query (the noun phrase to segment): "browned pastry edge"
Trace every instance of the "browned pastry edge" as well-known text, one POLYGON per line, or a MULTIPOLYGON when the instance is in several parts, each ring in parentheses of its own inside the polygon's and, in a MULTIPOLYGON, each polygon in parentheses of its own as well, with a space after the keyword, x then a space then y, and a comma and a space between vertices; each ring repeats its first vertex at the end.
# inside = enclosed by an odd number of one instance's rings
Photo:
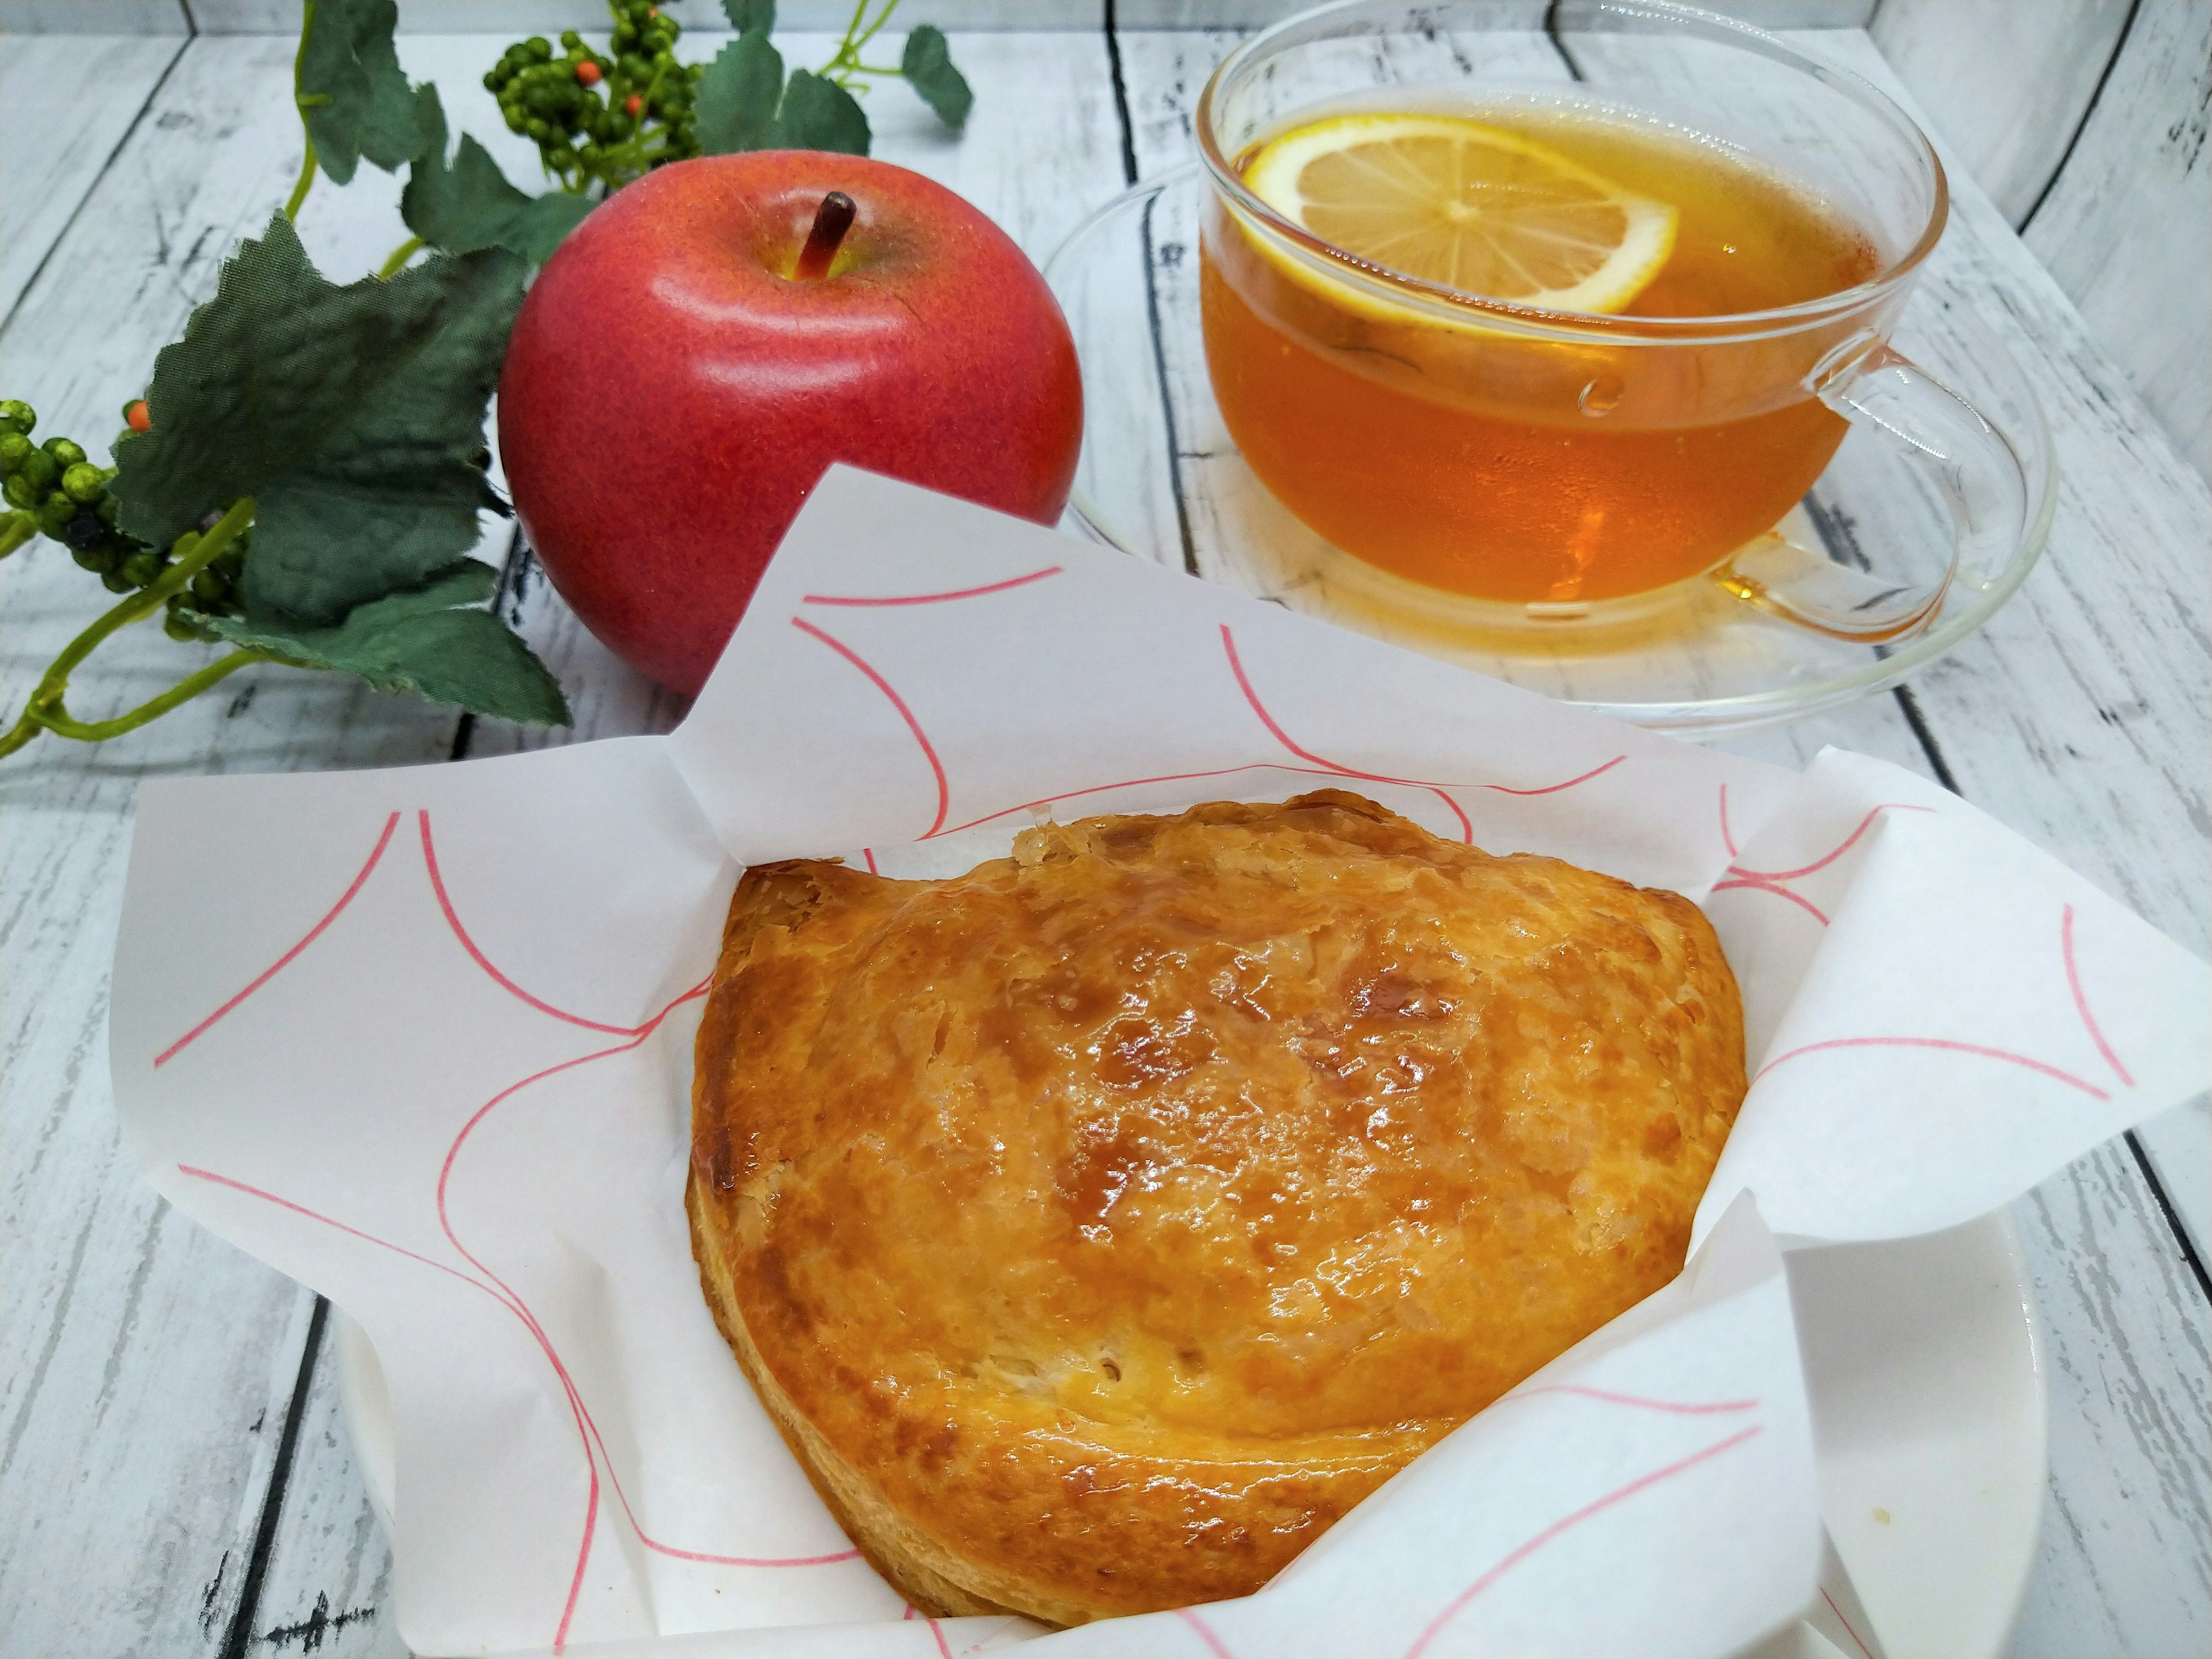
MULTIPOLYGON (((981 1571, 959 1559, 915 1529, 800 1415, 764 1363, 738 1311, 728 1298, 726 1288, 733 1283, 732 1270, 721 1255, 717 1233, 700 1221, 697 1170, 694 1166, 686 1182, 685 1205, 702 1287, 715 1322, 801 1468, 848 1539, 877 1571, 918 1611, 933 1617, 1023 1615, 963 1589, 938 1564, 973 1578, 981 1571)), ((1073 1606, 1046 1615, 1064 1625, 1083 1623, 1097 1615, 1073 1606)), ((1021 1584, 1019 1593, 1034 1601, 1035 1588, 1021 1584)))
MULTIPOLYGON (((757 1262, 750 1255, 750 1248, 741 1243, 723 1196, 737 1189, 736 1154, 755 1157, 750 1134, 740 1141, 728 1121, 732 1110, 717 1089, 726 1091, 742 1081, 732 1072, 740 1053, 755 1053, 757 1091, 764 1091, 751 1108, 771 1131, 790 1103, 817 1099, 823 1060, 811 1048, 780 1053, 774 1045, 783 1040, 772 1034, 800 1028, 779 1014, 788 1004, 805 1013, 825 995, 842 957, 866 946, 873 928, 882 924, 885 898, 914 903, 917 896, 939 889, 958 890, 963 884, 888 884, 874 876, 813 860, 766 866, 748 872, 724 927, 724 957, 717 968, 715 995, 710 1000, 698 1042, 698 1068, 695 1080, 695 1137, 685 1204, 702 1287, 724 1339, 816 1491, 867 1560, 917 1607, 943 1614, 1002 1614, 1013 1611, 1065 1626, 1115 1613, 1146 1610, 1124 1597, 1092 1596, 1086 1604, 1072 1598, 1079 1583, 1086 1583, 1095 1564, 1102 1575, 1110 1559, 1127 1582, 1149 1566, 1153 1575, 1143 1583, 1181 1580, 1173 1583, 1176 1593, 1151 1605, 1164 1607, 1220 1598, 1220 1579, 1238 1571, 1247 1558, 1243 1516, 1227 1514, 1225 1522, 1208 1509, 1194 1523, 1189 1514, 1170 1515, 1184 1535, 1200 1527, 1229 1525, 1237 1529, 1227 1537, 1231 1547, 1186 1571, 1175 1537, 1163 1540, 1146 1558, 1143 1549, 1125 1554, 1122 1546, 1136 1547, 1126 1527, 1099 1553, 1103 1539, 1085 1540, 1085 1528, 1097 1532, 1100 1523, 1094 1518, 1103 1513, 1112 1522, 1126 1512, 1135 1522, 1161 1509, 1160 1493, 1170 1485, 1162 1472, 1182 1482, 1167 1493, 1170 1500, 1189 1486, 1188 1471, 1202 1465, 1209 1478, 1195 1489, 1202 1500, 1218 1498, 1226 1467, 1211 1448, 1202 1446, 1198 1453, 1155 1454, 1147 1446, 1132 1446, 1111 1434, 1076 1449, 1083 1454, 1073 1480, 1048 1468, 1040 1474, 1027 1462, 1012 1471, 1022 1480, 1009 1480, 1005 1467, 1018 1461, 1005 1447, 972 1437, 954 1439, 953 1429, 945 1427, 942 1444, 932 1439, 924 1448, 943 1461, 959 1449, 970 1478, 994 1459, 997 1467, 954 1491, 960 1501, 940 1505, 934 1500, 944 1482, 893 1481, 888 1487, 863 1471, 870 1466, 863 1454, 848 1456, 831 1437, 838 1424, 865 1444, 872 1437, 885 1442, 878 1449, 889 1459, 894 1474, 917 1435, 933 1432, 956 1419, 955 1407, 931 1407, 924 1417, 903 1416, 865 1395, 865 1390, 842 1402, 848 1408, 842 1418, 833 1410, 820 1426, 798 1404, 818 1379, 806 1370, 820 1361, 819 1343, 810 1348, 788 1389, 768 1358, 778 1354, 777 1364, 787 1363, 789 1342, 811 1340, 809 1330, 787 1331, 772 1322, 791 1291, 785 1281, 788 1264, 771 1250, 757 1262), (767 961, 783 964, 781 981, 772 975, 757 986, 754 982, 765 971, 756 958, 763 940, 787 942, 768 952, 767 961), (1018 1571, 1017 1564, 1049 1557, 1059 1575, 1018 1571), (752 1307, 756 1317, 764 1316, 756 1302, 764 1296, 769 1321, 756 1337, 744 1310, 752 1307), (1091 1465, 1109 1465, 1116 1480, 1101 1482, 1091 1465), (947 1547, 951 1540, 977 1546, 970 1550, 947 1547), (744 997, 733 993, 740 982, 750 988, 744 997), (1194 1587, 1215 1594, 1193 1594, 1194 1587)), ((1568 940, 1592 940, 1577 971, 1583 981, 1599 969, 1593 963, 1615 961, 1613 954, 1632 947, 1644 954, 1629 957, 1631 983, 1644 982, 1634 963, 1668 962, 1689 951, 1681 969, 1692 988, 1703 988, 1684 1026, 1684 1018, 1662 997, 1657 1006, 1669 1019, 1676 1041, 1690 1044, 1679 1065, 1685 1078, 1704 1078, 1706 1109, 1691 1118, 1689 1139, 1693 1147, 1725 1135, 1727 1118, 1742 1093, 1740 1017, 1735 1014, 1735 988, 1702 915, 1678 895, 1636 891, 1620 882, 1556 861, 1518 854, 1503 860, 1439 842, 1419 829, 1359 797, 1337 796, 1334 792, 1296 799, 1278 807, 1238 807, 1222 803, 1191 809, 1181 819, 1109 818, 1077 824, 1062 836, 1088 831, 1107 836, 1099 845, 1108 852, 1123 851, 1134 868, 1158 868, 1149 842, 1132 850, 1127 839, 1129 826, 1170 835, 1179 824, 1253 822, 1273 833, 1272 820, 1302 812, 1323 820, 1318 826, 1296 821, 1295 827, 1306 836, 1331 830, 1330 815, 1360 821, 1332 833, 1351 845, 1389 860, 1412 860, 1452 870, 1504 871, 1507 890, 1535 896, 1528 902, 1559 912, 1554 929, 1568 940), (1735 1058, 1732 1079, 1725 1065, 1692 1064, 1702 1050, 1727 1051, 1731 1030, 1735 1058), (1671 934, 1688 934, 1680 945, 1654 954, 1671 934), (1125 836, 1120 843, 1109 839, 1118 828, 1125 836), (1625 928, 1627 945, 1613 942, 1625 928)), ((1286 1515, 1307 1533, 1323 1529, 1389 1470, 1375 1470, 1370 1480, 1363 1457, 1361 1468, 1337 1468, 1330 1458, 1325 1469, 1305 1469, 1287 1486, 1282 1478, 1266 1476, 1255 1486, 1249 1477, 1237 1490, 1245 1495, 1238 1502, 1257 1502, 1254 1536, 1267 1527, 1270 1542, 1288 1535, 1286 1515)), ((1540 1114, 1509 1139, 1500 1138, 1508 1182, 1542 1189, 1547 1179, 1563 1180, 1539 1155, 1563 1132, 1540 1114)), ((1585 1244, 1577 1235, 1559 1244, 1562 1263, 1584 1262, 1581 1279, 1597 1279, 1596 1267, 1618 1256, 1623 1261, 1650 1261, 1666 1254, 1666 1242, 1657 1232, 1636 1247, 1643 1252, 1631 1258, 1628 1245, 1608 1235, 1585 1244)), ((1346 1003, 1346 986, 1364 995, 1376 988, 1364 982, 1352 986, 1346 975, 1370 971, 1340 946, 1335 958, 1336 980, 1323 980, 1318 992, 1322 1010, 1351 1006, 1366 1018, 1397 1021, 1401 1006, 1413 1006, 1404 997, 1377 999, 1379 1013, 1367 1014, 1365 1002, 1346 1003)), ((1670 1179, 1649 1169, 1669 1148, 1622 1140, 1626 1172, 1610 1175, 1613 1188, 1638 1193, 1636 1182, 1670 1179)), ((1499 1041, 1509 1055, 1550 1053, 1541 1029, 1507 1024, 1498 1025, 1499 1041)), ((872 1129, 883 1091, 879 1083, 851 1096, 857 1105, 848 1108, 849 1120, 837 1135, 859 1128, 872 1129)), ((891 965, 881 972, 896 976, 948 972, 944 963, 917 969, 895 953, 882 959, 891 965)), ((1532 994, 1510 987, 1496 994, 1508 1009, 1543 1006, 1532 994)), ((1468 1293, 1468 1301, 1492 1293, 1492 1279, 1514 1290, 1503 1269, 1475 1280, 1468 1293)), ((1006 878, 1018 883, 1007 861, 980 866, 969 881, 1006 878)), ((801 1145, 824 1133, 819 1112, 795 1131, 801 1145)), ((1551 1303, 1578 1308, 1583 1288, 1542 1294, 1551 1303)), ((1548 1210, 1536 1218, 1555 1233, 1578 1224, 1561 1208, 1566 1218, 1554 1218, 1548 1210)), ((896 1261, 906 1261, 902 1239, 926 1235, 911 1229, 891 1235, 896 1261)), ((872 1328, 864 1319, 856 1328, 851 1315, 833 1316, 835 1332, 872 1328)), ((1263 845, 1271 866, 1312 853, 1281 852, 1263 845)), ((1566 1099, 1590 1104, 1594 1111, 1603 1097, 1570 1088, 1566 1099)), ((1589 1319, 1558 1334, 1558 1346, 1591 1327, 1589 1319)), ((865 1007, 888 1006, 894 999, 878 987, 865 1007)), ((1382 914, 1388 917, 1404 907, 1386 890, 1382 914)), ((1406 1441, 1408 1425, 1395 1422, 1389 1428, 1396 1443, 1406 1441)), ((1432 1435, 1403 1447, 1398 1458, 1416 1454, 1432 1435)), ((1065 1461, 1068 1449, 1048 1427, 1044 1438, 1057 1447, 1065 1461)), ((866 1371, 838 1372, 849 1390, 866 1371)), ((1684 1135, 1684 1125, 1671 1122, 1674 1109, 1670 1104, 1667 1115, 1677 1143, 1684 1135)), ((1087 892, 1078 884, 1076 896, 1097 903, 1098 883, 1087 892)), ((1631 1030, 1647 1029, 1650 1018, 1629 1008, 1628 1015, 1645 1020, 1624 1028, 1631 1030)), ((1492 1381, 1481 1398, 1490 1398, 1509 1377, 1492 1381)), ((1652 1058, 1638 1048, 1630 1053, 1632 1063, 1643 1054, 1647 1073, 1652 1058)), ((1018 1107, 1029 1095, 998 1092, 1018 1107)), ((1107 1366, 1113 1384, 1123 1383, 1119 1367, 1107 1366)), ((1439 1425, 1439 1432, 1464 1415, 1464 1408, 1439 1425)), ((1130 1237, 1145 1239, 1136 1223, 1125 1229, 1130 1237)), ((1057 1261, 1048 1251, 1022 1260, 1057 1261)), ((1671 1266, 1679 1268, 1680 1244, 1674 1244, 1671 1266)), ((1144 926, 1153 926, 1149 912, 1137 912, 1144 926)), ((819 1214, 816 1216, 817 1243, 830 1236, 821 1231, 819 1214)), ((1285 900, 1309 907, 1322 899, 1285 900)), ((1032 952, 1053 946, 1031 939, 1032 952)), ((1601 1202, 1607 1193, 1601 1181, 1595 1190, 1601 1202)), ((1201 1348, 1201 1362, 1212 1353, 1210 1342, 1201 1348)), ((1265 1571, 1251 1577, 1251 1586, 1265 1580, 1265 1571)), ((965 994, 973 1004, 978 993, 968 986, 965 994)), ((1280 1382, 1249 1384, 1247 1392, 1280 1382)), ((1423 1421, 1440 1409, 1431 1402, 1423 1421)), ((1686 1214, 1680 1218, 1680 1231, 1686 1235, 1686 1214)), ((1533 1358, 1514 1370, 1523 1375, 1533 1358)), ((1407 934, 1401 922, 1393 940, 1407 934)), ((965 962, 956 962, 951 971, 964 970, 965 962)), ((938 1041, 943 1043, 945 1026, 939 1022, 938 1041)), ((1607 1310, 1596 1309, 1590 1319, 1598 1319, 1607 1310)), ((1179 964, 1174 972, 1195 972, 1179 964)), ((1520 1188, 1506 1186, 1509 1198, 1520 1188)), ((1474 913, 1479 921, 1484 913, 1480 906, 1474 913)), ((921 1303, 927 1305, 930 1293, 924 1290, 921 1303)), ((1710 1155, 1702 1160, 1709 1175, 1710 1155)))

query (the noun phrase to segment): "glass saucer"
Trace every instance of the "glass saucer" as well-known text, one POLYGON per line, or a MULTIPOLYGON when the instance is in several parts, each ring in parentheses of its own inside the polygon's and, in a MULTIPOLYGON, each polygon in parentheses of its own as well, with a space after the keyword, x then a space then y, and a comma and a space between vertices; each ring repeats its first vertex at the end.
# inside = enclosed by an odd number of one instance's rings
MULTIPOLYGON (((1045 263, 1044 273, 1065 311, 1081 362, 1087 423, 1067 522, 1110 546, 1595 711, 1690 738, 1750 730, 1836 708, 1894 684, 1955 647, 2008 599, 2041 551, 2055 505, 2056 477, 2048 430, 2025 377, 2004 348, 1962 307, 1948 307, 1942 336, 1916 335, 1910 307, 1898 344, 1972 402, 2012 446, 2029 475, 2028 511, 2018 540, 1993 573, 1960 572, 1922 632, 1879 646, 1836 639, 1773 617, 1705 577, 1588 616, 1571 607, 1501 628, 1499 607, 1396 578, 1330 545, 1278 503, 1238 454, 1212 398, 1199 323, 1198 233, 1207 185, 1195 163, 1115 198, 1081 223, 1045 263)), ((1867 571, 1940 567, 1955 536, 1949 502, 1898 450, 1855 428, 1813 492, 1740 564, 1778 570, 1814 562, 1857 583, 1867 571)))

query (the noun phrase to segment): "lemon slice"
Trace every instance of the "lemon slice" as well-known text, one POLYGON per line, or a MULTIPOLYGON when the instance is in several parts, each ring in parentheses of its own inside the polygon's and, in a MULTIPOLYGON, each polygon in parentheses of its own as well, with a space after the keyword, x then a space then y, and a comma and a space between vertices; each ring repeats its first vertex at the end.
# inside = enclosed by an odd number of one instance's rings
POLYGON ((1292 130, 1262 146, 1245 170, 1246 185, 1270 208, 1339 248, 1400 273, 1486 297, 1556 311, 1606 313, 1621 311, 1655 278, 1672 252, 1679 216, 1674 207, 1625 190, 1549 148, 1475 120, 1458 117, 1376 112, 1329 118, 1292 130))

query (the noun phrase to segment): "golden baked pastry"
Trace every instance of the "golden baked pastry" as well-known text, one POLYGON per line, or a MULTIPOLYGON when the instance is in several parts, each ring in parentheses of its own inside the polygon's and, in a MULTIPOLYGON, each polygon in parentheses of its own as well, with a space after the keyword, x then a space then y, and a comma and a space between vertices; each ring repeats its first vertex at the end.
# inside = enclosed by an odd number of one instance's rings
POLYGON ((1325 791, 1276 805, 1204 805, 1176 817, 1106 817, 1024 831, 1012 854, 953 880, 893 881, 824 861, 756 866, 738 884, 697 1044, 689 1214, 704 1290, 724 1334, 818 1490, 872 1561, 916 1606, 944 1614, 1014 1611, 1060 1625, 1251 1593, 1376 1486, 1486 1404, 1679 1272, 1696 1207, 1746 1089, 1739 994, 1711 928, 1694 904, 1540 856, 1496 857, 1437 838, 1358 796, 1325 791))

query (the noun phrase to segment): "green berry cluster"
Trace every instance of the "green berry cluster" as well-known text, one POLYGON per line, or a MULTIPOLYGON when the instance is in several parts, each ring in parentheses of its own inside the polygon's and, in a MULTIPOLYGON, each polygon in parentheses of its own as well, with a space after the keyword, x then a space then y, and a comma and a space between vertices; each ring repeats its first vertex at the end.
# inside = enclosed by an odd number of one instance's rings
POLYGON ((542 36, 512 44, 483 82, 497 98, 507 127, 537 143, 546 170, 571 191, 582 191, 595 179, 612 190, 655 167, 698 155, 693 110, 696 87, 706 66, 679 64, 673 53, 681 27, 646 0, 609 0, 615 23, 608 54, 595 52, 573 30, 561 34, 559 52, 542 36))
MULTIPOLYGON (((114 471, 92 465, 80 444, 57 435, 35 445, 30 438, 38 417, 27 403, 0 401, 0 495, 9 506, 33 514, 42 534, 68 547, 76 563, 99 576, 109 591, 120 595, 143 590, 155 582, 172 563, 172 555, 142 543, 117 528, 118 502, 108 487, 114 471)), ((179 641, 209 636, 194 615, 236 615, 242 610, 240 590, 248 535, 243 533, 169 603, 164 628, 179 641)))

